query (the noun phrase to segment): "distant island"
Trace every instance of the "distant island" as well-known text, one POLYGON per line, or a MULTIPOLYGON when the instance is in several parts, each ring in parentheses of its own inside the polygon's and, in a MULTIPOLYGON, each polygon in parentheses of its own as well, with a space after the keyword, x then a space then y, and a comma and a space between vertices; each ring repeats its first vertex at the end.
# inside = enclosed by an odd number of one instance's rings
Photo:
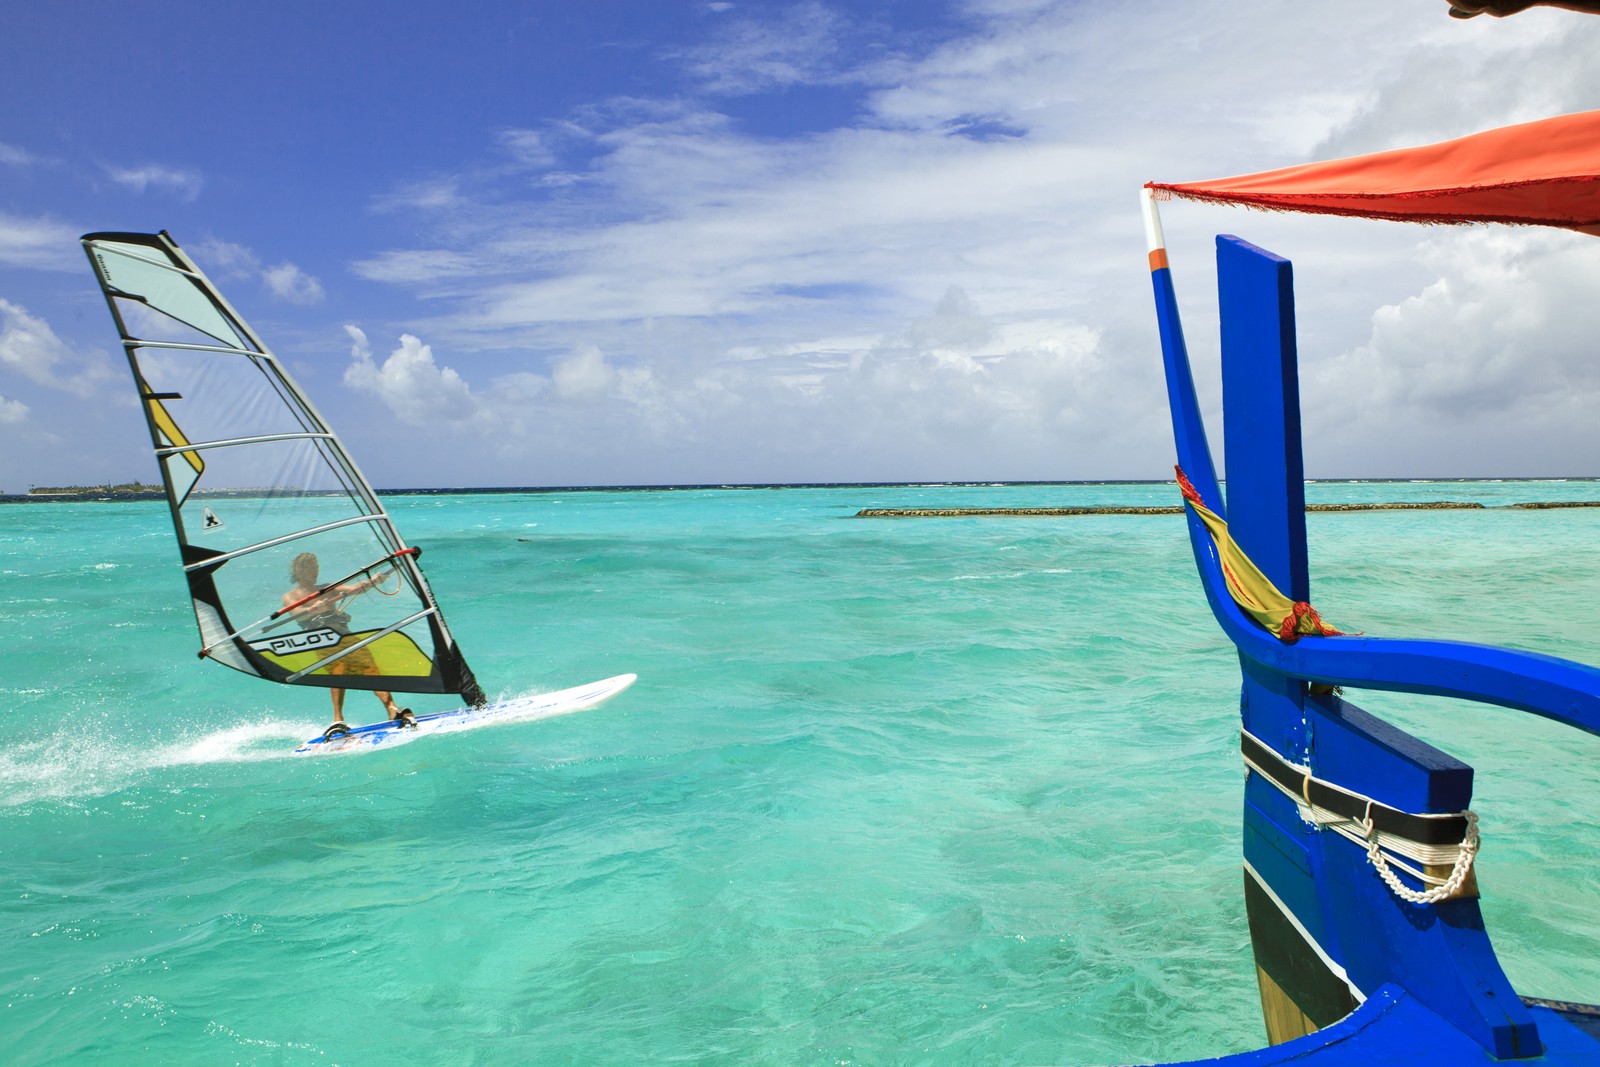
MULTIPOLYGON (((95 499, 126 500, 165 497, 164 487, 135 481, 131 483, 105 484, 86 486, 33 486, 21 499, 34 500, 67 500, 91 498, 95 499)), ((197 489, 192 494, 196 498, 260 497, 341 495, 342 490, 327 490, 309 491, 296 487, 279 486, 275 487, 238 487, 207 489, 197 489)))
POLYGON ((165 492, 161 486, 149 485, 136 481, 132 483, 106 484, 91 486, 65 486, 57 487, 37 486, 29 488, 28 496, 78 496, 115 494, 121 496, 161 496, 165 492))

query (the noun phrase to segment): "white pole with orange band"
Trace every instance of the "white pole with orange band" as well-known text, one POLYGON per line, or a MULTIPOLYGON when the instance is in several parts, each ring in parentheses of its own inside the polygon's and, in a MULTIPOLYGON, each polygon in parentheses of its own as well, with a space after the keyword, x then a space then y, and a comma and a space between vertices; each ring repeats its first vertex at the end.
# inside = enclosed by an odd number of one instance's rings
POLYGON ((1141 202, 1150 270, 1155 271, 1168 266, 1163 229, 1156 205, 1154 191, 1148 187, 1141 189, 1141 202))

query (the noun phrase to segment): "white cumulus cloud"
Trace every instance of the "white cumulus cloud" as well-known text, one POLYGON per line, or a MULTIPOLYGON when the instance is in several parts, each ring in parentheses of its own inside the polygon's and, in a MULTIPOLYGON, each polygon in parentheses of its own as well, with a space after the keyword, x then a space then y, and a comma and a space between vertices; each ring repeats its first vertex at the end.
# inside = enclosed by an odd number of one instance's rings
POLYGON ((83 269, 85 265, 78 244, 79 232, 65 225, 40 218, 23 218, 0 211, 0 264, 34 269, 63 270, 83 269))
POLYGON ((307 274, 294 264, 287 262, 263 271, 261 277, 270 292, 277 298, 299 305, 314 305, 324 300, 324 290, 319 280, 307 274))
POLYGON ((552 378, 558 391, 565 397, 597 396, 607 392, 616 377, 616 372, 606 361, 599 348, 587 346, 556 363, 552 371, 552 378))
POLYGON ((195 246, 194 259, 209 276, 216 280, 257 280, 276 299, 302 306, 317 305, 326 298, 321 281, 293 263, 285 262, 273 267, 263 267, 260 256, 247 246, 213 237, 209 237, 195 246))
POLYGON ((132 167, 106 167, 106 172, 113 181, 141 194, 151 190, 165 191, 173 194, 185 201, 193 201, 198 195, 204 183, 203 175, 193 169, 154 164, 132 167))
POLYGON ((261 270, 259 257, 247 246, 210 237, 195 246, 194 256, 208 275, 217 279, 257 278, 261 270))
POLYGON ((531 369, 497 377, 480 393, 449 368, 439 368, 428 346, 408 335, 382 364, 374 361, 363 331, 347 326, 353 346, 345 383, 379 397, 407 425, 450 425, 460 439, 477 441, 476 470, 512 483, 541 481, 543 466, 568 455, 584 455, 602 481, 758 480, 850 477, 866 454, 882 477, 984 477, 987 457, 995 447, 1038 458, 1026 474, 1049 476, 1063 437, 1107 457, 1140 430, 1132 416, 1146 399, 1142 391, 1095 388, 1107 369, 1100 338, 1094 331, 1010 326, 999 322, 958 286, 950 288, 925 311, 882 337, 837 338, 826 345, 743 351, 734 358, 713 355, 648 363, 614 357, 595 345, 582 345, 549 360, 547 374, 531 369), (1108 417, 1126 425, 1116 431, 1087 430, 1093 420, 1108 417))
POLYGON ((113 376, 109 363, 101 353, 79 353, 60 338, 44 320, 31 314, 24 307, 0 297, 0 366, 36 384, 80 396, 88 396, 113 376))
POLYGON ((38 157, 24 149, 0 141, 0 162, 12 166, 22 167, 31 165, 39 161, 38 157))
MULTIPOLYGON (((1058 0, 962 0, 949 22, 921 36, 897 33, 892 18, 810 1, 770 7, 716 0, 699 38, 653 57, 689 78, 628 84, 626 96, 591 98, 533 128, 490 129, 481 159, 444 161, 420 177, 410 160, 374 209, 392 213, 389 242, 354 255, 357 276, 401 287, 430 312, 389 357, 357 356, 345 379, 406 419, 475 416, 507 458, 510 484, 531 484, 515 456, 563 457, 574 480, 1167 476, 1171 449, 1135 194, 1145 180, 1194 180, 1451 137, 1479 128, 1587 106, 1600 65, 1600 20, 1551 12, 1463 23, 1425 5, 1362 3, 1349 12, 1360 33, 1326 35, 1324 13, 1281 3, 1089 5, 1058 0), (758 117, 793 104, 794 129, 758 117), (462 372, 441 366, 423 335, 462 372)), ((1438 235, 1399 226, 1173 205, 1163 215, 1203 397, 1217 397, 1213 235, 1232 231, 1296 261, 1308 458, 1311 473, 1409 473, 1408 456, 1452 455, 1423 473, 1479 474, 1521 454, 1526 474, 1553 467, 1512 440, 1493 449, 1451 423, 1451 414, 1501 412, 1531 440, 1544 418, 1568 419, 1582 445, 1582 402, 1597 397, 1580 355, 1595 303, 1561 278, 1592 279, 1573 245, 1438 235), (1393 460, 1347 431, 1364 425, 1412 435, 1414 450, 1393 460)))
POLYGON ((344 329, 352 341, 351 362, 346 368, 343 378, 345 386, 377 396, 403 423, 415 426, 427 426, 437 421, 456 423, 469 421, 482 415, 482 405, 456 371, 436 364, 431 347, 409 334, 402 334, 399 345, 380 363, 374 361, 370 344, 364 330, 347 324, 344 329))
POLYGON ((1600 306, 1591 297, 1600 280, 1592 237, 1530 228, 1474 227, 1430 234, 1417 254, 1436 276, 1373 312, 1366 340, 1330 358, 1312 358, 1303 376, 1310 452, 1330 436, 1360 457, 1359 470, 1380 474, 1449 473, 1460 455, 1474 456, 1479 470, 1495 474, 1571 473, 1585 469, 1600 441, 1593 413, 1600 405, 1600 363, 1594 359, 1595 338, 1600 335, 1600 306))

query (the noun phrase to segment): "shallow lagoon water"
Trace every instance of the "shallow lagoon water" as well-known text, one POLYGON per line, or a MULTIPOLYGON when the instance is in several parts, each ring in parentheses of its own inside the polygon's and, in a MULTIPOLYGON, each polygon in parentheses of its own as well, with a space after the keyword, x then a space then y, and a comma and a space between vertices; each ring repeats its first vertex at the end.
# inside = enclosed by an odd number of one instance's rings
MULTIPOLYGON (((287 751, 327 723, 326 694, 269 685, 196 660, 197 637, 160 502, 43 504, 0 507, 0 939, 0 1013, 10 1062, 26 1064, 624 1064, 1106 1064, 1217 1056, 1263 1041, 1240 891, 1236 668, 1231 648, 1208 617, 1178 516, 868 520, 851 518, 862 507, 992 507, 1174 504, 1172 487, 1145 485, 838 488, 396 496, 388 501, 491 698, 550 690, 632 670, 641 680, 612 703, 566 718, 450 734, 355 758, 289 759, 287 751)), ((1314 601, 1343 630, 1498 642, 1600 663, 1590 604, 1600 595, 1600 509, 1524 511, 1488 509, 1311 515, 1314 601)), ((1590 800, 1600 782, 1600 741, 1514 712, 1428 699, 1351 693, 1355 700, 1475 765, 1485 844, 1479 868, 1491 934, 1521 993, 1600 1002, 1600 892, 1590 800)), ((1595 483, 1313 484, 1312 500, 1470 499, 1485 502, 1600 498, 1595 483)), ((350 718, 375 719, 377 701, 352 692, 350 718)), ((413 698, 418 712, 450 707, 447 698, 413 698)))

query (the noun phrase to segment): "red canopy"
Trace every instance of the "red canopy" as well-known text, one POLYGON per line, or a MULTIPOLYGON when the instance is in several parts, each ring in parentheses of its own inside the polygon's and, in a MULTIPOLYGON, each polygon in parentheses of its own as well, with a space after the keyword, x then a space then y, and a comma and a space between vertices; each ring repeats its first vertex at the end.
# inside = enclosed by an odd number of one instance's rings
POLYGON ((1243 204, 1259 208, 1437 223, 1501 222, 1558 226, 1600 236, 1600 111, 1591 111, 1491 130, 1451 141, 1210 181, 1174 184, 1151 182, 1147 188, 1183 198, 1243 204))

